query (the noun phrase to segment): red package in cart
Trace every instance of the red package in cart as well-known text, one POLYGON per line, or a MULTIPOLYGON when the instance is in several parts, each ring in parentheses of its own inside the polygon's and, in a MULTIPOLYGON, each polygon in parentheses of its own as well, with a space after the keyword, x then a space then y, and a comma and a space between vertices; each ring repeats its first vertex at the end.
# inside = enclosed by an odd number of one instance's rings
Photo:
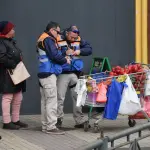
MULTIPOLYGON (((143 111, 150 117, 150 96, 146 96, 146 97, 141 99, 141 103, 143 111)), ((138 113, 132 116, 129 116, 130 119, 145 119, 145 117, 142 112, 138 112, 138 113)))
POLYGON ((106 96, 107 92, 107 85, 103 84, 105 83, 102 83, 98 84, 99 91, 96 99, 96 102, 101 103, 106 103, 107 99, 107 94, 106 96))

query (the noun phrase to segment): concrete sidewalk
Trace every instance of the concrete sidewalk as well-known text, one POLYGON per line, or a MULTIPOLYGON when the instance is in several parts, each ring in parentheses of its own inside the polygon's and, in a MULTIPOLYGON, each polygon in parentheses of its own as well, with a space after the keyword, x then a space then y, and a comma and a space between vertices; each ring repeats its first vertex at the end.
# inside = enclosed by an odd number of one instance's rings
MULTIPOLYGON (((63 126, 66 131, 66 135, 53 135, 42 133, 41 130, 40 116, 38 115, 26 116, 21 116, 21 120, 29 124, 29 128, 25 130, 14 131, 4 130, 0 128, 0 135, 2 136, 2 140, 0 140, 0 150, 70 150, 77 149, 80 147, 97 139, 100 135, 99 133, 94 133, 93 134, 92 129, 88 132, 84 132, 83 129, 74 129, 74 122, 71 114, 69 114, 65 116, 65 117, 63 126)), ((127 117, 119 117, 119 119, 115 121, 104 120, 104 121, 100 123, 100 127, 103 128, 105 136, 109 136, 113 135, 118 132, 126 129, 129 128, 127 123, 128 123, 127 117)), ((150 141, 150 137, 140 141, 140 146, 143 147, 149 147, 147 150, 150 150, 150 141)), ((126 139, 127 138, 123 138, 116 141, 115 144, 118 144, 125 141, 126 139)), ((137 125, 140 124, 148 122, 145 120, 137 120, 137 125)), ((137 133, 136 135, 130 136, 133 138, 137 137, 137 133)), ((144 134, 148 131, 143 131, 143 135, 144 134)), ((91 126, 93 123, 93 121, 91 121, 91 126)))

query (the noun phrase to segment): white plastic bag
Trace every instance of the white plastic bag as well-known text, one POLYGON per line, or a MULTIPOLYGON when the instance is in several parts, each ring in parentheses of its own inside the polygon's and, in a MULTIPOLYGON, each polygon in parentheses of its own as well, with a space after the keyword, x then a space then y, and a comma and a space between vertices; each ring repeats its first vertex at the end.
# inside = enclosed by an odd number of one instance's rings
POLYGON ((145 82, 145 90, 144 95, 146 96, 150 96, 150 71, 149 71, 145 74, 147 74, 147 78, 145 82))
POLYGON ((126 83, 128 86, 129 87, 125 87, 122 94, 122 98, 119 110, 119 113, 123 115, 133 115, 140 111, 141 111, 141 106, 140 101, 134 88, 130 79, 128 75, 127 76, 126 83))
POLYGON ((77 101, 76 106, 78 107, 86 105, 85 104, 85 103, 87 96, 87 92, 86 81, 88 80, 84 79, 79 79, 76 86, 75 91, 76 93, 77 91, 77 101))

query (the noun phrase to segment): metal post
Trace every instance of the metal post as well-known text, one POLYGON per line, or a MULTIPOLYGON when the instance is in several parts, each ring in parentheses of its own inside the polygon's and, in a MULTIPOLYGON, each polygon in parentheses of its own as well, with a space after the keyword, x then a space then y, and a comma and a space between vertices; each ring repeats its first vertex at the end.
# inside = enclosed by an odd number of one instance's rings
POLYGON ((108 138, 106 136, 103 140, 103 144, 101 145, 99 150, 108 150, 108 138))
POLYGON ((136 8, 135 17, 136 17, 135 21, 136 27, 135 35, 136 41, 136 47, 135 45, 136 49, 136 62, 142 62, 142 56, 141 58, 142 54, 142 0, 135 0, 136 8))
POLYGON ((92 115, 91 113, 92 113, 93 108, 94 107, 90 106, 90 110, 88 114, 88 121, 89 121, 92 115))
POLYGON ((141 8, 142 12, 141 19, 142 33, 141 31, 142 35, 142 41, 141 39, 142 46, 142 50, 141 48, 142 52, 141 50, 142 56, 142 63, 148 63, 148 48, 147 39, 148 35, 146 34, 148 34, 147 29, 147 22, 148 18, 147 20, 148 6, 148 0, 142 0, 142 10, 141 8))
POLYGON ((135 139, 133 143, 131 143, 129 150, 141 150, 140 146, 137 140, 135 139))

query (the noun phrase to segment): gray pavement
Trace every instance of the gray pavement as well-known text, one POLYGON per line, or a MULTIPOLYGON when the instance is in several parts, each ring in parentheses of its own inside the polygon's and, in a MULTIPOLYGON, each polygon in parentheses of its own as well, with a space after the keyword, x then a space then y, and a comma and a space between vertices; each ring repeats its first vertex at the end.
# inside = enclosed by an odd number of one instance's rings
MULTIPOLYGON (((64 120, 63 128, 66 132, 67 133, 64 135, 53 135, 42 133, 41 130, 40 115, 22 116, 21 115, 21 120, 29 124, 29 128, 28 129, 16 131, 4 130, 0 128, 0 135, 2 136, 2 140, 0 140, 0 150, 70 150, 77 149, 82 146, 95 140, 100 137, 100 133, 93 133, 92 127, 88 132, 84 132, 83 129, 74 129, 74 121, 71 114, 66 114, 64 120)), ((128 122, 127 117, 119 116, 118 120, 114 121, 104 120, 100 123, 100 127, 104 130, 104 135, 107 136, 111 136, 120 131, 124 130, 128 128, 128 122)), ((150 150, 150 137, 139 142, 141 147, 147 147, 147 149, 142 149, 145 150, 150 150)), ((148 122, 145 120, 137 120, 137 125, 142 124, 148 122)), ((116 141, 115 144, 120 144, 120 143, 125 141, 126 139, 127 138, 123 138, 116 141)), ((130 137, 133 138, 137 137, 137 134, 135 134, 130 137)), ((146 134, 148 130, 144 131, 143 130, 143 134, 146 134)), ((93 119, 90 123, 93 125, 94 121, 93 119)), ((127 150, 125 149, 120 149, 123 150, 127 150)))

